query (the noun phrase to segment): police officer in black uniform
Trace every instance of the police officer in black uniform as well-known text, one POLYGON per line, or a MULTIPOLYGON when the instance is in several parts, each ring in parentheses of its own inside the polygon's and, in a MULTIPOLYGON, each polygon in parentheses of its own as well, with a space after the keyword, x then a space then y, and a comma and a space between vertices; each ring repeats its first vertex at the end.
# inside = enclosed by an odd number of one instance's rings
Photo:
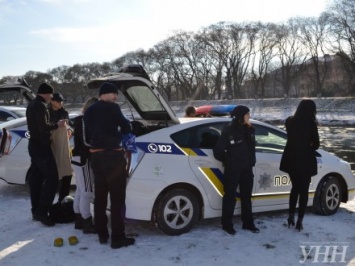
POLYGON ((118 95, 118 91, 115 85, 106 81, 101 86, 99 92, 100 100, 89 107, 84 114, 85 134, 86 139, 91 146, 91 164, 94 175, 95 194, 94 205, 94 214, 96 230, 99 236, 99 242, 103 244, 107 243, 109 236, 107 225, 108 221, 106 213, 107 203, 107 196, 110 195, 111 205, 111 248, 115 249, 135 244, 135 239, 126 237, 124 221, 126 210, 125 202, 126 192, 126 166, 125 151, 120 145, 123 135, 131 133, 132 129, 130 122, 124 117, 119 106, 116 102, 118 95))
POLYGON ((47 106, 47 104, 52 97, 54 91, 52 86, 46 83, 44 83, 39 86, 36 98, 31 102, 27 108, 26 113, 28 128, 30 135, 28 146, 29 154, 31 158, 31 173, 28 180, 29 184, 32 208, 32 212, 33 220, 37 220, 48 226, 53 226, 54 222, 49 217, 48 211, 53 202, 58 184, 58 173, 55 159, 52 152, 50 144, 50 131, 66 125, 66 120, 60 120, 56 123, 50 123, 49 118, 49 112, 47 106))
POLYGON ((232 219, 236 203, 236 190, 239 185, 241 204, 241 216, 243 224, 243 229, 248 230, 254 233, 258 233, 259 229, 255 227, 252 212, 252 205, 251 200, 253 184, 253 167, 256 161, 255 152, 255 128, 249 123, 250 115, 248 106, 239 105, 232 110, 231 115, 233 119, 223 130, 213 150, 216 159, 223 162, 225 167, 224 174, 225 178, 224 185, 224 192, 222 210, 222 229, 231 235, 235 235, 236 231, 233 227, 232 219))

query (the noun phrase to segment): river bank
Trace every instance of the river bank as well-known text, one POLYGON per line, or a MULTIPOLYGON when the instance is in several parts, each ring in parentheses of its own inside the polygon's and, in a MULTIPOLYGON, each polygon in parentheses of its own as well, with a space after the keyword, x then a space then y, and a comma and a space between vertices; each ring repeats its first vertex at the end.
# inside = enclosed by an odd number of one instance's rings
MULTIPOLYGON (((282 123, 286 118, 294 113, 301 99, 299 98, 279 98, 275 99, 244 99, 222 100, 208 100, 186 101, 171 101, 169 103, 178 116, 182 116, 184 114, 184 110, 189 104, 197 107, 205 105, 218 105, 227 104, 225 105, 233 104, 237 105, 239 104, 248 106, 250 109, 252 118, 270 123, 277 124, 282 123)), ((317 104, 317 118, 320 124, 325 125, 347 126, 348 125, 355 126, 355 98, 351 97, 340 97, 338 98, 311 98, 317 104)))
MULTIPOLYGON (((178 117, 183 117, 186 106, 191 105, 198 107, 205 105, 227 105, 231 104, 236 105, 240 104, 248 106, 251 111, 251 115, 254 119, 274 124, 283 124, 283 122, 286 118, 294 113, 301 99, 299 98, 275 98, 273 99, 244 99, 222 100, 206 100, 184 101, 170 101, 169 103, 172 108, 178 117)), ((336 126, 355 126, 355 98, 351 97, 339 97, 335 98, 312 98, 315 102, 317 106, 317 119, 321 125, 336 126)), ((66 103, 65 107, 71 112, 79 112, 84 104, 74 104, 66 103)))

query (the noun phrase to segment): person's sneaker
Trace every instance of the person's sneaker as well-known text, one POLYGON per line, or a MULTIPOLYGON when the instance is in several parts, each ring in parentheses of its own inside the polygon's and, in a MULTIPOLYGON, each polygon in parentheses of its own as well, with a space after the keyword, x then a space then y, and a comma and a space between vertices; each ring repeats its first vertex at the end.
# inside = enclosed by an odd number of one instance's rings
POLYGON ((226 232, 231 235, 235 235, 236 234, 236 230, 232 227, 222 227, 222 229, 226 232))
POLYGON ((50 219, 48 215, 37 214, 33 214, 33 220, 35 221, 39 221, 43 224, 47 226, 54 226, 55 224, 55 222, 54 221, 50 219))
POLYGON ((135 239, 133 238, 128 238, 126 237, 119 240, 115 241, 113 241, 111 243, 111 248, 113 249, 117 249, 123 247, 129 246, 134 244, 135 243, 135 239))
POLYGON ((243 225, 242 229, 244 230, 248 230, 254 233, 258 233, 261 231, 254 225, 248 225, 250 226, 243 225))

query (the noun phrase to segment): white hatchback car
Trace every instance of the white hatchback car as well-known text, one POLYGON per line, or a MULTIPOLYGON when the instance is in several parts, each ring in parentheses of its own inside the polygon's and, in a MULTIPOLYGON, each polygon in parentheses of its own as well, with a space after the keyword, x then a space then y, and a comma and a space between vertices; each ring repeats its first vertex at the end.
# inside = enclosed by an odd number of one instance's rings
MULTIPOLYGON (((122 72, 93 80, 87 83, 88 89, 98 89, 103 82, 108 81, 116 85, 122 94, 119 98, 122 109, 132 121, 138 150, 131 158, 130 174, 127 184, 126 205, 127 209, 126 217, 132 219, 152 221, 158 229, 169 235, 178 235, 187 232, 201 219, 220 217, 221 213, 224 177, 222 164, 214 158, 212 149, 223 127, 230 122, 230 118, 178 118, 153 85, 142 68, 137 66, 123 69, 122 72)), ((253 211, 258 212, 287 209, 291 185, 289 176, 278 169, 287 136, 284 131, 268 124, 253 120, 256 131, 256 154, 257 162, 254 168, 253 211)), ((313 177, 309 193, 309 206, 313 206, 316 212, 325 215, 335 214, 341 202, 347 202, 355 197, 355 178, 351 171, 349 163, 325 151, 318 149, 318 175, 313 177)), ((18 145, 10 144, 10 151, 0 159, 0 177, 11 183, 11 180, 4 175, 10 173, 3 171, 4 157, 11 157, 16 161, 20 154, 24 155, 27 151, 19 140, 18 145)), ((8 125, 7 132, 22 137, 26 135, 25 128, 16 127, 8 125)), ((238 201, 234 214, 240 214, 240 202, 238 201)), ((2 141, 2 143, 12 143, 12 141, 2 141)))
POLYGON ((26 109, 25 107, 9 106, 0 106, 0 123, 1 123, 26 116, 26 109))

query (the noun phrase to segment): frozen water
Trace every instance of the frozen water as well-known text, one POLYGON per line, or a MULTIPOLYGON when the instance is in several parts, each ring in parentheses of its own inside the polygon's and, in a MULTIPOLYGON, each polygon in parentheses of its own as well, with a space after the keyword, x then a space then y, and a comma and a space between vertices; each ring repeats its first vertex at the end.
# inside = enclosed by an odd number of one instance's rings
MULTIPOLYGON (((231 104, 236 105, 240 104, 248 106, 250 109, 252 118, 263 121, 276 124, 283 124, 283 122, 286 118, 294 113, 301 99, 299 98, 286 98, 284 99, 277 98, 273 99, 245 99, 223 100, 207 100, 185 101, 174 101, 168 102, 178 117, 184 117, 185 108, 189 105, 192 105, 197 107, 205 105, 226 105, 231 104)), ((348 125, 355 125, 355 98, 348 97, 344 98, 313 98, 317 106, 317 118, 321 125, 333 125, 337 126, 348 125)), ((69 104, 65 107, 71 112, 75 112, 79 113, 83 104, 69 104)), ((127 108, 127 104, 121 107, 129 120, 131 118, 131 110, 127 108)))
MULTIPOLYGON (((278 99, 245 99, 223 100, 215 100, 183 101, 173 101, 169 103, 178 116, 184 116, 184 110, 189 104, 197 107, 205 105, 209 105, 232 104, 237 105, 239 104, 248 106, 251 111, 251 115, 254 119, 272 123, 276 123, 283 122, 286 118, 294 113, 299 103, 303 99, 297 98, 290 98, 282 99, 276 98, 278 99)), ((313 98, 317 106, 317 118, 321 125, 355 125, 355 98, 350 98, 313 98)))

